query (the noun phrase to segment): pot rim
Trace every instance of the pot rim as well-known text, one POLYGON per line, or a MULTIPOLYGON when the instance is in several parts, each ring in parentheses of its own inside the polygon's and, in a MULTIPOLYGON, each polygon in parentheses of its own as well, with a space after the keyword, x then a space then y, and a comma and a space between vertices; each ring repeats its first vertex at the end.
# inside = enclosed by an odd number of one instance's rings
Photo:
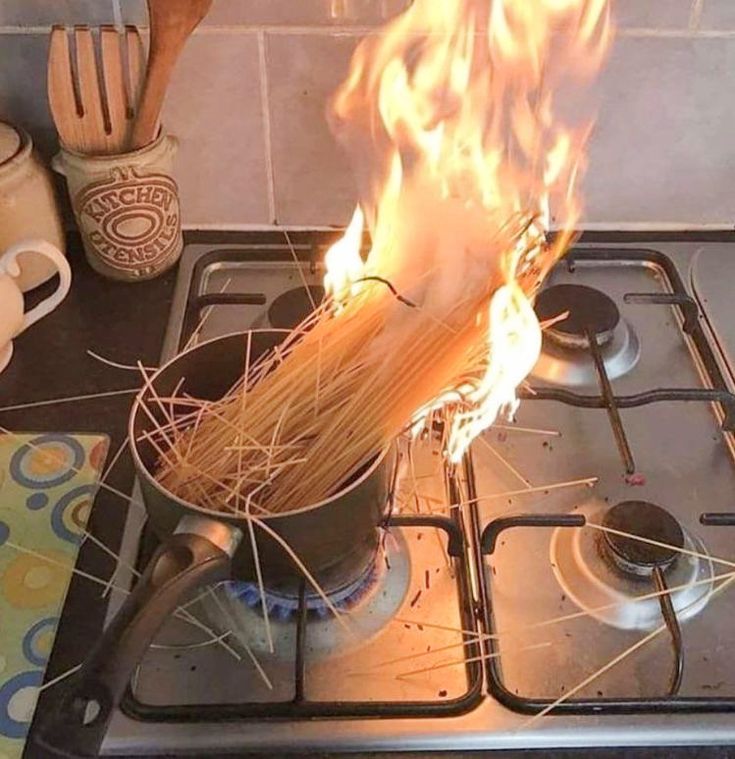
MULTIPOLYGON (((138 442, 135 437, 134 423, 144 395, 148 388, 144 386, 135 397, 128 420, 128 432, 132 456, 138 476, 143 476, 151 485, 168 498, 186 509, 201 513, 218 520, 246 522, 249 517, 210 509, 187 501, 179 497, 160 484, 142 461, 138 451, 138 442)), ((268 522, 303 514, 320 508, 343 497, 369 479, 385 460, 394 443, 390 442, 374 458, 370 466, 365 469, 361 476, 334 494, 316 503, 286 512, 257 516, 260 521, 268 522)), ((160 367, 156 371, 147 381, 152 385, 158 377, 178 360, 204 346, 218 341, 237 336, 245 336, 251 333, 277 333, 290 334, 292 330, 272 328, 264 328, 232 332, 205 340, 177 354, 160 367)))

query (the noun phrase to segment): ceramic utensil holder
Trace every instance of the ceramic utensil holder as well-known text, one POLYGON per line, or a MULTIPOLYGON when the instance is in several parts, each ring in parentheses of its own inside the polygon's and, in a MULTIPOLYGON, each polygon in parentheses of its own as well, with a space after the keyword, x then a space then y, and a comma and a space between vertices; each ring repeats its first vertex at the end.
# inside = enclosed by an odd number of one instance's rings
MULTIPOLYGON (((61 252, 65 252, 65 234, 53 187, 51 174, 34 149, 31 137, 22 129, 0 122, 0 128, 7 139, 10 135, 14 140, 14 147, 0 158, 0 252, 23 240, 30 238, 40 238, 50 243, 61 252)), ((30 250, 21 254, 18 260, 20 272, 15 281, 21 292, 28 292, 57 274, 57 267, 46 257, 30 250)))
POLYGON ((53 167, 66 178, 73 209, 88 261, 97 272, 110 278, 127 281, 138 281, 154 278, 175 265, 181 255, 183 244, 178 186, 172 176, 172 165, 178 142, 174 137, 162 134, 157 140, 140 150, 114 156, 87 156, 62 148, 54 160, 53 167))

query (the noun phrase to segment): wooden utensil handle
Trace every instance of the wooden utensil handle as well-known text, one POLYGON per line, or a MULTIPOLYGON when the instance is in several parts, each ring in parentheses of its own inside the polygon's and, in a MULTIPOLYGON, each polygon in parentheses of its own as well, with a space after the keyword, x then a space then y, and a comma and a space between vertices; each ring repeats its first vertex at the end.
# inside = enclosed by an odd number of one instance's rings
POLYGON ((157 136, 161 111, 176 61, 176 55, 157 56, 156 52, 152 50, 149 57, 148 72, 144 85, 139 108, 132 134, 131 147, 134 150, 142 148, 151 143, 157 136))

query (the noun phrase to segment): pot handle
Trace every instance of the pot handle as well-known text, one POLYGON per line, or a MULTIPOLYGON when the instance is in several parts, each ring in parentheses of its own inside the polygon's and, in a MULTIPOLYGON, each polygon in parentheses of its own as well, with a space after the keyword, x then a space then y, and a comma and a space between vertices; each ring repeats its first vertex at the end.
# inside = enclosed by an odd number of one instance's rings
POLYGON ((231 559, 243 535, 239 529, 218 521, 187 515, 180 522, 173 536, 159 547, 134 588, 85 661, 80 671, 64 690, 59 701, 40 719, 33 741, 49 755, 67 757, 94 757, 98 755, 110 721, 125 692, 134 671, 162 624, 188 593, 201 586, 229 578, 231 559))

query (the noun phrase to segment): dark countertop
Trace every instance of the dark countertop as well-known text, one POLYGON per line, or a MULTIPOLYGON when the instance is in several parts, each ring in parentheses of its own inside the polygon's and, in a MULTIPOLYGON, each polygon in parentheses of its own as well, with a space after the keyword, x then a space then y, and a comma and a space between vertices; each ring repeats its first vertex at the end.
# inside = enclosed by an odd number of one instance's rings
MULTIPOLYGON (((124 441, 132 393, 70 403, 60 403, 13 411, 4 409, 9 405, 133 388, 140 384, 137 372, 111 368, 86 354, 90 349, 109 359, 126 364, 157 365, 168 318, 176 275, 175 270, 154 281, 131 285, 109 281, 95 274, 85 262, 76 238, 71 239, 69 257, 74 276, 73 288, 64 303, 52 314, 15 340, 15 355, 8 369, 0 375, 0 425, 14 431, 106 433, 111 438, 108 462, 124 441)), ((100 586, 76 576, 71 584, 47 675, 48 681, 78 664, 102 627, 106 605, 100 586)), ((499 759, 551 756, 561 759, 637 759, 641 757, 682 759, 735 757, 734 748, 713 748, 584 750, 545 752, 514 751, 449 754, 455 757, 488 756, 499 759)), ((118 551, 127 505, 123 498, 103 490, 98 494, 88 529, 112 550, 118 551)), ((81 548, 77 568, 106 579, 114 572, 114 560, 88 540, 81 548)), ((107 483, 124 492, 131 492, 134 472, 128 454, 117 462, 107 483)), ((54 697, 54 687, 44 692, 37 711, 42 711, 54 697)), ((349 759, 366 759, 373 756, 385 759, 386 754, 352 754, 349 759)), ((50 285, 33 294, 33 302, 54 288, 50 285)), ((422 754, 423 759, 444 759, 445 753, 422 754)), ((329 759, 335 755, 319 754, 320 759, 329 759)))
MULTIPOLYGON (((157 365, 170 308, 176 274, 172 271, 156 280, 132 285, 103 279, 86 264, 77 239, 71 239, 69 258, 73 271, 72 291, 57 310, 14 340, 15 350, 11 364, 0 376, 0 426, 16 432, 74 432, 103 433, 110 436, 108 464, 127 436, 127 416, 134 393, 11 411, 2 410, 8 406, 44 400, 134 388, 140 383, 139 372, 114 369, 87 355, 88 349, 114 361, 129 364, 157 365)), ((47 675, 48 680, 79 664, 85 652, 98 635, 104 620, 106 602, 101 596, 103 587, 75 576, 69 590, 47 675)), ((98 494, 88 527, 91 533, 117 553, 128 504, 123 499, 102 489, 98 494)), ((89 540, 81 548, 77 568, 101 578, 109 578, 114 570, 114 561, 89 540)), ((124 492, 130 492, 134 475, 129 455, 118 460, 107 483, 124 492)), ((29 301, 34 303, 54 289, 54 281, 34 292, 29 301)), ((38 711, 54 697, 53 687, 43 693, 38 711)))

